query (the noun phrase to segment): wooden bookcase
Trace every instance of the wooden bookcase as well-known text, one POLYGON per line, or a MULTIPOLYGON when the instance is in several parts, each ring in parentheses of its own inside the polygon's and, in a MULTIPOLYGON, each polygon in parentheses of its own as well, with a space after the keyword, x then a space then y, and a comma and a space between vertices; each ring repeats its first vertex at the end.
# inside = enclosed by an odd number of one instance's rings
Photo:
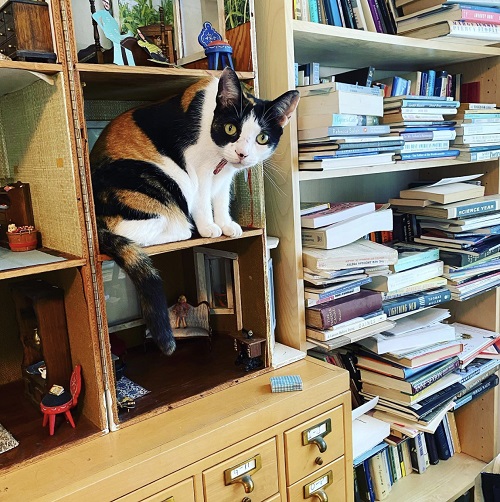
MULTIPOLYGON (((359 68, 371 65, 389 75, 415 70, 440 69, 463 74, 463 82, 480 81, 481 101, 500 103, 500 48, 422 40, 336 27, 294 20, 291 0, 256 2, 256 27, 261 97, 269 97, 294 87, 294 63, 316 62, 333 70, 359 68)), ((301 235, 299 209, 299 201, 340 200, 363 200, 384 202, 397 195, 409 180, 420 179, 430 180, 470 173, 484 173, 483 181, 489 194, 500 192, 500 177, 499 162, 469 163, 454 161, 399 162, 384 166, 339 169, 327 172, 298 172, 296 117, 293 117, 269 168, 280 173, 266 186, 265 195, 268 233, 281 239, 274 266, 276 295, 277 341, 305 351, 305 332, 301 235)), ((388 500, 453 500, 471 487, 478 471, 499 452, 498 390, 495 389, 457 412, 457 421, 464 452, 448 462, 431 467, 425 477, 425 488, 416 474, 396 484, 388 500), (436 476, 439 482, 428 482, 427 476, 436 476)), ((455 320, 492 330, 499 330, 500 292, 496 289, 463 303, 451 302, 445 306, 451 309, 455 320)))
MULTIPOLYGON (((186 500, 234 500, 235 487, 221 487, 222 470, 247 460, 246 452, 261 454, 265 462, 265 500, 285 500, 288 489, 301 490, 301 485, 330 468, 336 475, 331 488, 351 501, 348 487, 352 484, 350 427, 350 400, 347 373, 307 358, 289 367, 273 371, 270 338, 270 320, 262 166, 252 169, 247 180, 242 174, 236 181, 235 219, 245 228, 242 238, 196 239, 146 248, 163 278, 168 301, 172 304, 181 293, 196 304, 196 278, 194 272, 194 248, 202 248, 224 256, 238 256, 241 309, 238 314, 214 316, 212 351, 202 341, 180 342, 173 357, 162 356, 153 344, 144 343, 144 326, 134 326, 117 333, 126 346, 126 376, 151 391, 130 412, 119 410, 106 304, 104 264, 110 260, 98 250, 89 166, 90 121, 106 121, 139 103, 161 99, 217 72, 194 68, 134 67, 77 62, 81 43, 76 33, 84 25, 93 34, 89 2, 54 0, 49 3, 56 58, 55 64, 0 60, 0 165, 7 164, 12 168, 7 180, 30 183, 35 221, 46 252, 66 260, 47 264, 32 264, 0 270, 0 301, 2 317, 0 367, 0 422, 19 442, 19 446, 0 455, 0 492, 4 500, 77 500, 90 496, 109 499, 139 500, 161 492, 165 498, 189 496, 186 500), (53 437, 43 428, 41 411, 24 396, 22 372, 23 348, 20 335, 36 341, 35 325, 44 315, 22 284, 40 279, 58 288, 63 294, 67 336, 66 369, 82 364, 83 388, 75 414, 76 429, 59 423, 53 437), (296 479, 287 479, 286 464, 296 458, 285 447, 285 433, 309 428, 309 421, 326 417, 334 421, 335 449, 324 467, 316 463, 317 446, 289 443, 311 457, 296 479), (247 372, 235 365, 237 355, 231 335, 243 327, 252 330, 256 336, 266 338, 263 368, 247 372), (302 393, 271 394, 268 376, 298 374, 305 384, 302 393), (15 315, 17 310, 38 311, 22 327, 15 315)), ((237 71, 240 78, 258 90, 256 66, 250 72, 245 61, 244 71, 237 71)), ((249 53, 256 55, 253 14, 248 35, 240 39, 250 40, 249 53)), ((39 334, 43 342, 47 324, 39 334)))

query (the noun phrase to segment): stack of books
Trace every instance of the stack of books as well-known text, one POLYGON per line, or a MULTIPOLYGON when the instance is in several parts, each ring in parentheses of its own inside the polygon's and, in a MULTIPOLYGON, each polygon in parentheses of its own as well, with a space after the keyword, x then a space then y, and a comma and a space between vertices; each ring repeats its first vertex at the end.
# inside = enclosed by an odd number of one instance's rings
POLYGON ((494 44, 500 41, 500 8, 497 3, 489 0, 474 0, 463 3, 457 3, 451 4, 442 0, 427 1, 421 0, 396 0, 396 5, 400 5, 404 16, 398 16, 396 20, 398 34, 423 39, 445 39, 455 42, 476 43, 482 45, 494 44))
POLYGON ((456 136, 452 146, 460 151, 459 160, 472 161, 476 161, 491 160, 500 157, 500 112, 495 103, 461 103, 456 117, 456 136))
POLYGON ((390 126, 393 137, 399 137, 405 141, 400 153, 395 155, 395 160, 419 160, 431 158, 456 158, 460 153, 456 148, 450 149, 450 143, 456 136, 454 117, 457 113, 457 109, 460 103, 442 96, 419 96, 407 95, 384 98, 384 114, 382 122, 390 126))
POLYGON ((329 250, 303 247, 303 257, 306 303, 306 334, 308 341, 321 351, 326 352, 393 327, 394 323, 387 320, 387 315, 382 309, 382 296, 378 291, 358 290, 360 285, 367 283, 379 274, 389 273, 388 267, 397 261, 397 251, 386 246, 365 239, 361 239, 347 245, 329 250), (338 293, 339 288, 344 288, 343 292, 338 293))
POLYGON ((394 200, 394 205, 400 211, 416 215, 421 231, 420 236, 414 238, 415 242, 439 247, 439 258, 444 262, 443 275, 448 281, 448 287, 454 300, 463 301, 496 287, 500 282, 500 195, 483 196, 485 186, 459 182, 417 188, 401 191, 399 200, 394 200), (414 200, 415 206, 404 205, 406 200, 414 200))
POLYGON ((299 170, 323 170, 393 163, 393 154, 398 151, 404 143, 402 139, 389 136, 390 129, 388 125, 378 125, 379 118, 383 116, 383 91, 379 88, 334 82, 300 88, 301 98, 298 109, 299 170))
POLYGON ((392 210, 385 206, 380 206, 377 210, 374 202, 332 202, 327 209, 301 216, 302 236, 302 246, 324 249, 331 249, 340 247, 351 243, 370 233, 380 231, 392 231, 393 225, 392 210))

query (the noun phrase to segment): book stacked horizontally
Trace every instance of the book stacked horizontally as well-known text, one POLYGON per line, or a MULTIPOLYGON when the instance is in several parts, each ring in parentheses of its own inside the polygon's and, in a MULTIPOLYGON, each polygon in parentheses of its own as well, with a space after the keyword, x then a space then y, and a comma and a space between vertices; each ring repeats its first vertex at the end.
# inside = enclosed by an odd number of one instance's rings
POLYGON ((500 195, 483 196, 485 187, 468 182, 452 182, 432 185, 401 191, 399 199, 391 199, 390 203, 400 211, 416 215, 421 231, 420 236, 414 238, 415 242, 438 247, 440 260, 444 261, 443 276, 447 278, 452 299, 462 301, 494 288, 500 283, 500 195))
POLYGON ((390 272, 388 267, 397 261, 397 251, 386 246, 364 239, 360 239, 350 244, 329 250, 304 247, 303 252, 304 275, 306 302, 305 316, 306 320, 306 335, 308 340, 324 352, 342 346, 392 327, 394 323, 387 320, 387 315, 382 309, 382 295, 377 291, 359 290, 359 286, 367 283, 379 274, 386 274, 390 272))
POLYGON ((500 41, 500 8, 497 2, 490 0, 474 0, 461 3, 451 3, 440 0, 409 0, 396 0, 396 6, 400 5, 404 15, 396 17, 397 34, 424 39, 443 39, 458 42, 485 45, 493 44, 500 41))
POLYGON ((334 82, 300 88, 301 98, 298 109, 299 170, 324 170, 358 166, 366 166, 393 163, 392 155, 404 144, 401 139, 388 136, 390 130, 388 126, 378 124, 383 114, 383 93, 380 88, 334 82))
MULTIPOLYGON (((454 118, 457 113, 457 109, 460 103, 442 96, 423 96, 417 95, 397 96, 384 98, 384 114, 382 122, 390 126, 393 137, 399 137, 405 140, 399 154, 395 155, 395 160, 419 160, 431 158, 456 158, 460 153, 456 148, 450 149, 450 141, 455 139, 456 135, 454 118)), ((443 85, 447 85, 447 77, 443 81, 443 85)), ((439 80, 432 86, 440 85, 439 80)))
POLYGON ((500 111, 494 103, 461 103, 456 117, 456 136, 452 148, 457 148, 460 152, 458 159, 468 161, 476 161, 491 160, 500 157, 500 111))

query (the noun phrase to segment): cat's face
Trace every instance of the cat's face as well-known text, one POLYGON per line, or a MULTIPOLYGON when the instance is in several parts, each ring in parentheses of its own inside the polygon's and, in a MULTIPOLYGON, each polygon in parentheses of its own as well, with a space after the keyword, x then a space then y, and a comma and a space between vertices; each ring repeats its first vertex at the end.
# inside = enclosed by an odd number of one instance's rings
POLYGON ((273 153, 277 146, 283 131, 283 127, 287 124, 299 101, 299 93, 295 91, 289 91, 273 101, 263 101, 243 92, 237 77, 233 70, 226 68, 220 78, 216 106, 211 128, 211 137, 221 150, 222 156, 230 163, 238 168, 249 168, 265 160, 273 153))

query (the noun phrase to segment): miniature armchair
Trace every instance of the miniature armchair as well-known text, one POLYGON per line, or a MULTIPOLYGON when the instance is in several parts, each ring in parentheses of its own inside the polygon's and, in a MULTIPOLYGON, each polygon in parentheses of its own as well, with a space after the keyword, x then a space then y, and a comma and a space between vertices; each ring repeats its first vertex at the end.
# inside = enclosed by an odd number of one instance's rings
POLYGON ((229 66, 234 70, 232 59, 232 55, 233 51, 231 46, 226 42, 222 40, 222 36, 213 28, 210 22, 204 22, 203 28, 198 37, 198 42, 204 49, 205 54, 208 59, 208 66, 210 70, 218 70, 219 56, 223 69, 225 66, 229 66))
POLYGON ((50 436, 54 434, 56 415, 64 413, 67 420, 74 429, 76 427, 70 410, 77 405, 78 398, 81 390, 81 365, 76 365, 72 373, 69 384, 69 391, 65 391, 58 395, 49 393, 44 396, 40 404, 40 408, 43 414, 43 426, 46 426, 49 422, 49 430, 50 436))

